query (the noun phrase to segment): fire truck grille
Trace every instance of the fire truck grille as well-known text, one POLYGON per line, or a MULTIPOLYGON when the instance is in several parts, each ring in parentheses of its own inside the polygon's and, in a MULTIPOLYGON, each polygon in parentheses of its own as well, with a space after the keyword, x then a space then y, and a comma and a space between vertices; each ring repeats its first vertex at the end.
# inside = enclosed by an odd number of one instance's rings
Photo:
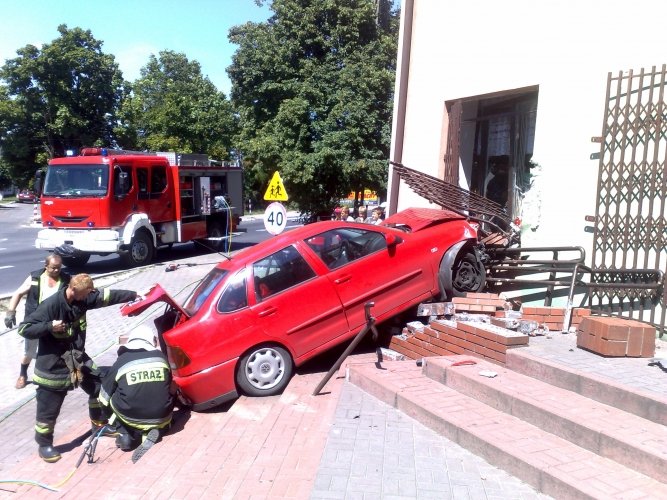
POLYGON ((56 216, 55 219, 62 223, 80 223, 84 221, 87 217, 83 216, 71 217, 56 216))

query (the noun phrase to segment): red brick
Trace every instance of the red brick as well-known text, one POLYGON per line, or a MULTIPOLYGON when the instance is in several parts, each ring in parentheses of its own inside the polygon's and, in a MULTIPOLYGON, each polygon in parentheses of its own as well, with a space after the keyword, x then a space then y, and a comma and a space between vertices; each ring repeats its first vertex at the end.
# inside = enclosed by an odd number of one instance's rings
POLYGON ((393 340, 390 343, 390 348, 406 356, 411 359, 417 359, 421 357, 418 354, 404 346, 393 340))
POLYGON ((627 341, 621 341, 602 339, 602 342, 599 343, 600 349, 598 352, 603 355, 613 357, 622 357, 626 355, 627 351, 627 341))

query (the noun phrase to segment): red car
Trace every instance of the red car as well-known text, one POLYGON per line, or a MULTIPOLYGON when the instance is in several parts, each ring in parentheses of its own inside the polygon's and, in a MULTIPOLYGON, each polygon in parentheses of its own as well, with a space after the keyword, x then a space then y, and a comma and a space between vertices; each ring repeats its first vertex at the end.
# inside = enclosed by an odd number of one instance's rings
POLYGON ((182 305, 178 304, 157 284, 145 299, 123 306, 123 315, 137 315, 159 300, 169 303, 164 315, 157 323, 181 395, 197 410, 211 408, 239 395, 264 396, 281 392, 289 382, 294 367, 355 336, 365 324, 364 304, 374 302, 372 313, 379 323, 422 302, 479 290, 485 285, 485 270, 476 253, 477 228, 463 217, 450 211, 427 209, 408 209, 389 218, 380 225, 337 221, 319 222, 294 229, 239 252, 229 259, 221 261, 198 285, 182 305))
POLYGON ((32 191, 25 189, 18 193, 17 198, 18 202, 33 203, 35 203, 37 200, 36 194, 32 191))

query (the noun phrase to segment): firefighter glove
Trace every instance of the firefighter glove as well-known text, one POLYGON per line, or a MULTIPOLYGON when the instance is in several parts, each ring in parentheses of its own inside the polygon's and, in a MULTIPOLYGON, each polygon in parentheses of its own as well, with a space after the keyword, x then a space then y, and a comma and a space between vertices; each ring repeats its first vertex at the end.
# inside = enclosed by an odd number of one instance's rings
POLYGON ((16 312, 14 311, 7 311, 6 314, 4 321, 6 328, 11 328, 16 325, 16 312))

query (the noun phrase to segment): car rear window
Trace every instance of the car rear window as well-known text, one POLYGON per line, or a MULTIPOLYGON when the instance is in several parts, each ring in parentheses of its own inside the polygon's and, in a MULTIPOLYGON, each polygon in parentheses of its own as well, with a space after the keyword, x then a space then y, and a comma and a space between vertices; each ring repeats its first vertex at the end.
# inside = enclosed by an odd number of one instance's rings
POLYGON ((200 308, 203 304, 214 291, 218 285, 229 272, 226 270, 217 268, 213 268, 201 281, 186 300, 183 306, 184 311, 190 316, 193 316, 200 308))

